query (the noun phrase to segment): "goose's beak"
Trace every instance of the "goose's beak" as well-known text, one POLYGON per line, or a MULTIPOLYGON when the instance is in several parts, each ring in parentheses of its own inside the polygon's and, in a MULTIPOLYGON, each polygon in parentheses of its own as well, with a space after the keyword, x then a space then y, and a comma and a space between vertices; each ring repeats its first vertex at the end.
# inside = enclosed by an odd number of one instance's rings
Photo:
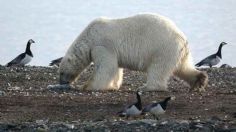
POLYGON ((226 45, 227 43, 226 42, 222 42, 222 45, 226 45))
POLYGON ((170 98, 172 99, 170 100, 175 100, 177 98, 174 96, 170 98))

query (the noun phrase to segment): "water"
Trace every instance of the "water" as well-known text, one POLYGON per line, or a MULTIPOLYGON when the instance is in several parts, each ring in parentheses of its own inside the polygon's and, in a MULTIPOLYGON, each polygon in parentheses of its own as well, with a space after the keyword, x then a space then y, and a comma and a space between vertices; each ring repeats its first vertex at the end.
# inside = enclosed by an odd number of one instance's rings
POLYGON ((142 12, 155 12, 166 16, 173 20, 186 35, 188 37, 189 43, 193 57, 195 63, 207 56, 217 51, 219 44, 223 41, 229 43, 223 49, 223 59, 219 65, 226 63, 233 66, 236 66, 235 52, 236 50, 236 8, 235 10, 236 0, 205 0, 203 3, 195 0, 183 0, 179 1, 173 0, 158 1, 136 0, 127 0, 123 1, 117 0, 86 0, 69 0, 71 1, 62 0, 0 0, 0 64, 4 65, 15 57, 20 53, 24 52, 27 40, 32 38, 36 43, 32 45, 31 49, 34 55, 34 57, 30 65, 38 65, 47 66, 51 60, 63 56, 69 46, 91 20, 100 16, 104 16, 116 18, 130 16, 142 12))

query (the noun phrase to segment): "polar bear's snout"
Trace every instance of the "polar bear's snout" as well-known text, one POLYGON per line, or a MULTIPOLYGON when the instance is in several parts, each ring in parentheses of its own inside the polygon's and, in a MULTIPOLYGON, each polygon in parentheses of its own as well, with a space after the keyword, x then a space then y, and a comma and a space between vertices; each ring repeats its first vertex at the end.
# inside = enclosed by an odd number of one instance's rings
POLYGON ((69 79, 69 74, 65 74, 64 72, 61 72, 59 78, 59 82, 61 85, 64 84, 68 84, 71 83, 67 80, 69 79))

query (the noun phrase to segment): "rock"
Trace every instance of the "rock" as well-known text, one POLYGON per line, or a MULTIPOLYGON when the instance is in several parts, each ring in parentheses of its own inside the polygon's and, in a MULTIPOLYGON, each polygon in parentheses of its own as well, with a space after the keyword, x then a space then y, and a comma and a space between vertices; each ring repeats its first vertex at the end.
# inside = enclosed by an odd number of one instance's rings
POLYGON ((189 121, 187 120, 182 120, 178 122, 181 124, 189 124, 189 121))
POLYGON ((20 87, 16 86, 12 87, 9 87, 8 90, 17 90, 15 91, 22 89, 20 87))
POLYGON ((4 91, 0 91, 0 96, 4 96, 6 93, 4 91))
POLYGON ((236 118, 236 112, 234 112, 233 115, 234 118, 236 118))
POLYGON ((0 66, 0 70, 3 70, 5 67, 1 65, 0 66))
POLYGON ((223 64, 219 67, 222 68, 233 68, 229 65, 227 64, 223 64))
POLYGON ((34 121, 37 123, 35 124, 42 125, 47 124, 49 120, 47 119, 45 120, 38 120, 34 121))
POLYGON ((64 125, 70 129, 75 129, 75 125, 73 124, 66 124, 64 125))
POLYGON ((32 130, 39 131, 80 131, 102 132, 119 131, 117 132, 126 131, 144 131, 153 132, 158 131, 162 132, 169 131, 204 131, 208 132, 215 131, 232 131, 236 129, 230 128, 226 125, 222 124, 225 122, 221 121, 217 124, 212 121, 213 122, 203 121, 198 122, 194 121, 184 120, 177 121, 179 120, 169 120, 167 119, 158 121, 156 120, 151 120, 145 119, 147 120, 142 120, 120 121, 99 121, 93 122, 89 121, 81 122, 66 123, 62 122, 55 122, 44 124, 44 120, 40 120, 36 121, 36 125, 35 123, 30 123, 12 124, 8 124, 0 123, 0 131, 28 131, 32 130), (224 126, 223 128, 220 126, 224 126))
POLYGON ((47 88, 48 89, 52 91, 67 91, 71 89, 72 88, 73 88, 71 85, 67 84, 61 84, 63 85, 59 84, 55 84, 57 85, 48 85, 47 88))

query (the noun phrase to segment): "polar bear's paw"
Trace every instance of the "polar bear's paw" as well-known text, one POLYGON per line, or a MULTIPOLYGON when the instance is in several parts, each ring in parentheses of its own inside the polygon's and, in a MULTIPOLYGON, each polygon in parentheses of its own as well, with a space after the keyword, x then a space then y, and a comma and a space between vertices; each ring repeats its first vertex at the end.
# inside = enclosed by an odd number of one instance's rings
POLYGON ((205 89, 208 83, 208 74, 207 76, 206 72, 199 72, 201 73, 197 76, 197 80, 196 80, 194 85, 192 86, 191 91, 205 92, 206 90, 205 89))

